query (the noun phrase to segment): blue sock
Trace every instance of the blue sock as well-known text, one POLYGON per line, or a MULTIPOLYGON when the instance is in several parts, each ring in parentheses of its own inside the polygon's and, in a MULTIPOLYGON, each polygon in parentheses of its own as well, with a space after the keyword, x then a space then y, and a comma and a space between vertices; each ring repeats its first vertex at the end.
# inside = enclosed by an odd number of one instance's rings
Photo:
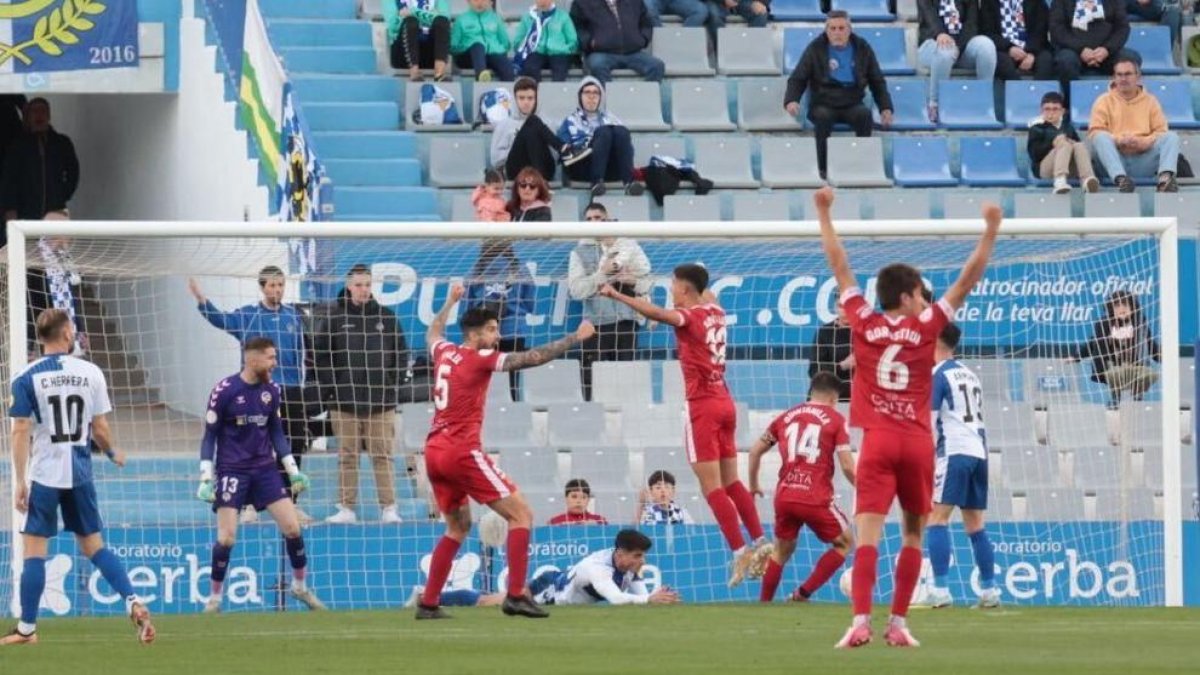
POLYGON ((946 589, 951 555, 951 543, 947 525, 934 525, 927 528, 926 535, 930 559, 935 581, 935 586, 946 589))
POLYGON ((31 625, 36 624, 39 606, 45 585, 45 558, 25 558, 20 586, 21 613, 20 622, 31 625))
POLYGON ((100 549, 91 557, 91 561, 114 590, 124 598, 129 598, 135 594, 133 588, 123 564, 117 556, 109 549, 105 547, 100 549))
POLYGON ((547 570, 530 581, 529 586, 530 593, 535 597, 551 586, 556 582, 560 572, 553 570, 547 570))
POLYGON ((439 603, 443 606, 476 606, 481 595, 478 591, 466 589, 461 590, 443 591, 440 596, 439 603))
POLYGON ((981 530, 969 535, 975 562, 979 572, 979 585, 983 590, 994 588, 994 552, 988 536, 986 530, 981 530))

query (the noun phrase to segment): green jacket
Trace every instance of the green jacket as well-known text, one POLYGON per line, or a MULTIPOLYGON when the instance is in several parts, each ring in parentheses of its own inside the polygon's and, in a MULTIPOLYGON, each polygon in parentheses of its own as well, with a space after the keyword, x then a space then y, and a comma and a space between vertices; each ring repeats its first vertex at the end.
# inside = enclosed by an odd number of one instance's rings
MULTIPOLYGON (((566 10, 558 7, 546 23, 543 35, 537 48, 536 53, 548 56, 571 55, 576 54, 579 50, 578 39, 575 26, 566 10)), ((533 19, 528 11, 523 16, 514 36, 513 45, 520 46, 533 25, 533 19)))
POLYGON ((477 12, 470 10, 459 15, 454 21, 451 33, 450 51, 454 54, 466 53, 474 44, 483 44, 487 54, 507 54, 510 49, 509 37, 505 23, 498 13, 490 9, 483 12, 477 12))
MULTIPOLYGON (((403 0, 382 0, 381 8, 387 32, 389 45, 395 42, 399 37, 400 27, 403 18, 400 14, 399 4, 403 4, 403 0)), ((430 27, 434 19, 439 16, 450 18, 450 9, 449 0, 433 0, 422 4, 432 5, 432 11, 416 10, 413 13, 417 18, 421 27, 426 28, 430 27)))

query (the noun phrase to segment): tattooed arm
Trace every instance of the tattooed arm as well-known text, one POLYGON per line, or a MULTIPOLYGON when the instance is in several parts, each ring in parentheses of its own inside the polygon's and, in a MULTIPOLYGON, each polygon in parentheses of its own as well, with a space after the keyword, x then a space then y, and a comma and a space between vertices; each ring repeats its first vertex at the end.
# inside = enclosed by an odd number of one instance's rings
POLYGON ((464 287, 460 284, 454 284, 451 287, 445 303, 431 322, 426 334, 426 345, 432 345, 445 338, 445 329, 450 311, 457 302, 463 297, 465 292, 464 287))
POLYGON ((565 354, 570 348, 592 337, 595 333, 595 328, 590 321, 584 320, 574 333, 552 342, 541 345, 525 351, 509 354, 505 357, 503 367, 504 371, 515 371, 542 365, 565 354))

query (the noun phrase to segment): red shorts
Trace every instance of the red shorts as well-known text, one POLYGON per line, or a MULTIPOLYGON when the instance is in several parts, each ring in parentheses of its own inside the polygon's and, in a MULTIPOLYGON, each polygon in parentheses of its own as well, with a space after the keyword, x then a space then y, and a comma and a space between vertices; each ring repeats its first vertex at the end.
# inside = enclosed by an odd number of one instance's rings
POLYGON ((849 520, 836 504, 818 505, 775 501, 775 521, 774 532, 776 539, 794 540, 798 537, 800 529, 806 525, 824 543, 830 543, 850 527, 849 520))
POLYGON ((736 421, 737 413, 731 398, 705 398, 686 401, 688 418, 685 424, 685 445, 689 462, 693 463, 713 461, 729 458, 736 458, 737 450, 735 441, 736 421))
POLYGON ((425 450, 426 471, 440 512, 444 514, 453 512, 465 505, 468 497, 481 504, 487 504, 517 492, 518 488, 493 462, 487 454, 479 449, 467 449, 441 444, 428 444, 425 450))
POLYGON ((932 437, 927 435, 898 434, 882 430, 866 430, 862 441, 857 468, 856 491, 856 513, 888 514, 894 498, 898 498, 902 509, 907 512, 921 515, 930 513, 932 509, 933 472, 935 455, 932 437))

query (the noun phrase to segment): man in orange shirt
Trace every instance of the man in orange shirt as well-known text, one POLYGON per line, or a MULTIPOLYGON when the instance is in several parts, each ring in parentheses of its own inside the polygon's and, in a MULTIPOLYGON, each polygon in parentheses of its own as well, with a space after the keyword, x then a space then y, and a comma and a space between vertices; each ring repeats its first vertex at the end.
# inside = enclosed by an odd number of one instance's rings
POLYGON ((1121 192, 1130 193, 1134 191, 1134 178, 1157 177, 1157 192, 1178 192, 1176 172, 1181 142, 1177 134, 1168 130, 1168 124, 1159 101, 1142 87, 1140 66, 1134 59, 1122 56, 1115 62, 1110 90, 1096 99, 1090 115, 1088 136, 1095 155, 1121 192))

